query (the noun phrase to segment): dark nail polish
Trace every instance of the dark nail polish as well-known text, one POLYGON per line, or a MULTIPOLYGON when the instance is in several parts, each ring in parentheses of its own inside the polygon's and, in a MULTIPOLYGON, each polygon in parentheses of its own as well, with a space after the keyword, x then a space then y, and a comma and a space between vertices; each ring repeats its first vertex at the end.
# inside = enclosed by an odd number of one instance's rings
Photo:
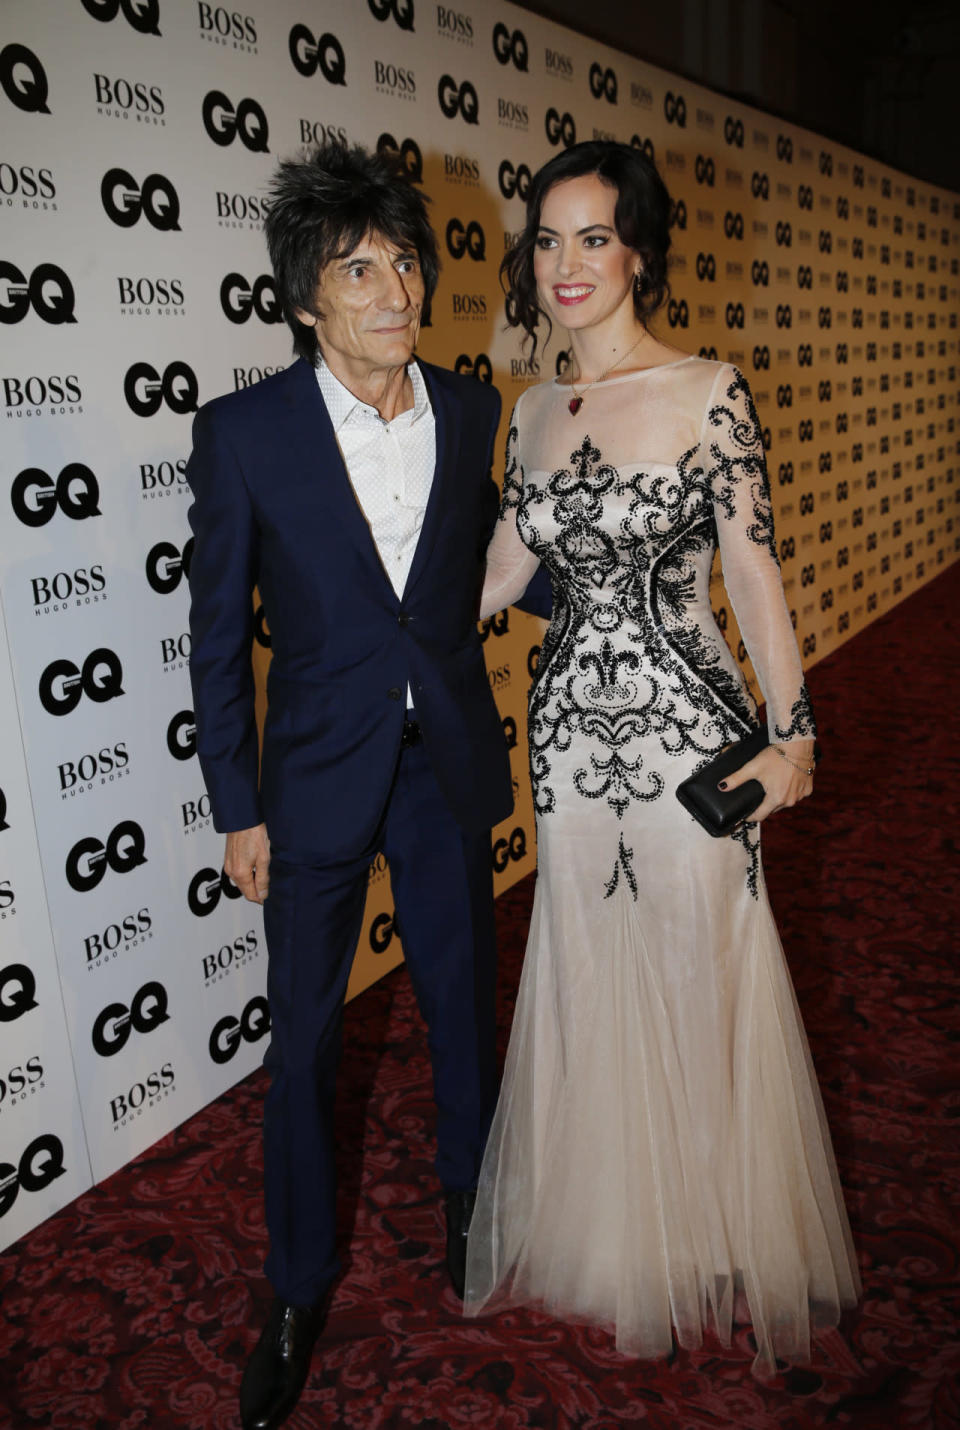
POLYGON ((719 789, 725 791, 727 788, 727 781, 720 781, 718 787, 719 789))

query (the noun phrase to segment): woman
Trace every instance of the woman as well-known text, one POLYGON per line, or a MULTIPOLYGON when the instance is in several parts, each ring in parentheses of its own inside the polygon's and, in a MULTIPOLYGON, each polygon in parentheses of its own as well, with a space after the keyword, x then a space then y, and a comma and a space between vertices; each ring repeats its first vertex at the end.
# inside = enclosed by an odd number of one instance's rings
POLYGON ((759 863, 759 822, 811 793, 815 727, 780 578, 760 430, 747 382, 734 367, 685 355, 654 337, 646 323, 666 294, 669 197, 652 163, 626 145, 591 141, 548 162, 532 183, 525 231, 505 261, 512 317, 534 340, 541 317, 567 328, 571 358, 563 376, 524 392, 511 419, 502 512, 489 552, 483 615, 516 600, 542 561, 551 579, 555 605, 530 699, 530 758, 537 818, 539 878, 500 1100, 483 1167, 468 1247, 466 1314, 528 1301, 563 1317, 613 1326, 618 1349, 644 1357, 669 1353, 673 1341, 695 1348, 709 1324, 727 1344, 734 1317, 753 1323, 757 1374, 773 1374, 775 1359, 806 1359, 811 1327, 834 1323, 859 1294, 859 1280, 825 1119, 759 863), (756 725, 756 707, 710 611, 709 576, 718 539, 727 590, 765 696, 771 745, 727 782, 760 779, 766 794, 752 821, 724 840, 711 838, 674 798, 678 783, 756 725))

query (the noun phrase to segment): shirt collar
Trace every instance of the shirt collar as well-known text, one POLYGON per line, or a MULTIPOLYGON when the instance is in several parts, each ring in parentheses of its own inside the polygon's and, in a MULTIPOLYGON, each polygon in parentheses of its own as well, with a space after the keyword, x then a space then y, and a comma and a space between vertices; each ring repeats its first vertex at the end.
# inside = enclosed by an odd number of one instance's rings
MULTIPOLYGON (((332 372, 319 355, 316 364, 318 385, 336 434, 353 415, 368 415, 379 422, 379 415, 375 408, 357 398, 332 372)), ((392 420, 403 425, 412 425, 429 410, 429 400, 425 383, 417 361, 411 360, 406 369, 413 385, 414 407, 392 420)))

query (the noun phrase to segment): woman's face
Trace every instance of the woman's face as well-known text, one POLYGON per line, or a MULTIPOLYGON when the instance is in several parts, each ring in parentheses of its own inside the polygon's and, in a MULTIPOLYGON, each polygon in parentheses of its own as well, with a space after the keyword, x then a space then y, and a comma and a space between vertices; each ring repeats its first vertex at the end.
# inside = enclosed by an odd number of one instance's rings
POLYGON ((618 190, 593 174, 559 181, 548 190, 543 201, 534 253, 534 274, 540 306, 552 320, 572 331, 591 327, 626 309, 633 316, 633 280, 642 267, 640 256, 622 243, 616 232, 614 217, 618 190))

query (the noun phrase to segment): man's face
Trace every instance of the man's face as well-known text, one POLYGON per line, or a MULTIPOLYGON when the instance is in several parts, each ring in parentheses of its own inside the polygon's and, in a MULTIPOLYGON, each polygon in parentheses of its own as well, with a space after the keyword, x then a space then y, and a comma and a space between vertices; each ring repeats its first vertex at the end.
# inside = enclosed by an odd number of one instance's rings
POLYGON ((404 365, 410 360, 418 337, 425 290, 418 254, 373 234, 366 235, 348 257, 332 259, 321 272, 317 287, 314 314, 298 308, 296 315, 301 322, 314 327, 325 359, 332 366, 359 376, 404 365))

